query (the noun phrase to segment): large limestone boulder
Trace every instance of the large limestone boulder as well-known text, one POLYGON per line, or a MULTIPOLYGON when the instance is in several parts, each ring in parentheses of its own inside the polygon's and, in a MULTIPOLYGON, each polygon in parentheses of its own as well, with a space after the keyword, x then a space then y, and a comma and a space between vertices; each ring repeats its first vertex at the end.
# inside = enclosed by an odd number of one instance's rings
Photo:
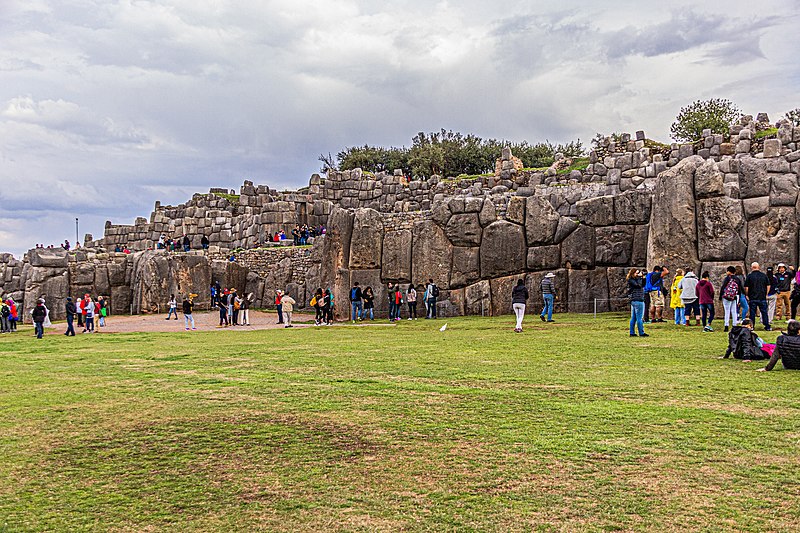
POLYGON ((558 228, 560 217, 548 200, 540 196, 529 196, 526 201, 526 220, 525 227, 528 246, 554 244, 556 232, 558 228))
POLYGON ((628 265, 631 261, 635 232, 635 226, 627 225, 599 227, 595 229, 596 238, 595 263, 601 265, 628 265))
MULTIPOLYGON (((607 271, 609 298, 608 306, 610 311, 630 311, 630 306, 627 291, 627 277, 630 267, 609 267, 607 271)), ((636 268, 644 269, 643 264, 636 268)))
POLYGON ((381 256, 384 234, 383 222, 380 214, 375 209, 357 209, 354 216, 352 235, 350 247, 349 269, 370 269, 381 268, 381 256))
POLYGON ((480 279, 480 261, 479 248, 471 247, 457 247, 453 247, 452 264, 452 268, 450 278, 450 284, 451 288, 457 288, 464 287, 477 281, 480 279))
POLYGON ((614 197, 614 206, 615 222, 618 224, 644 224, 649 222, 651 214, 651 201, 652 197, 650 193, 645 191, 630 190, 614 197))
POLYGON ((65 318, 65 299, 69 294, 69 271, 63 267, 32 266, 28 270, 25 282, 23 308, 20 318, 25 323, 32 323, 30 313, 36 305, 39 298, 44 297, 49 310, 51 320, 60 320, 65 318))
POLYGON ((727 197, 722 196, 697 200, 698 253, 700 261, 725 261, 740 260, 744 258, 747 248, 746 237, 746 225, 741 201, 727 197))
POLYGON ((783 174, 773 174, 771 181, 770 206, 795 206, 798 196, 798 178, 796 174, 792 173, 787 173, 783 174))
POLYGON ((464 311, 466 315, 475 315, 488 316, 491 312, 491 288, 489 280, 484 280, 477 283, 467 286, 464 291, 464 311))
MULTIPOLYGON (((349 285, 351 288, 356 281, 360 286, 364 291, 367 287, 371 287, 375 296, 374 303, 374 313, 377 318, 388 318, 388 303, 387 284, 381 281, 381 269, 373 269, 369 270, 350 271, 350 281, 349 285)), ((343 305, 349 305, 349 292, 346 300, 341 301, 343 305)), ((407 283, 401 284, 404 295, 407 288, 407 283)))
POLYGON ((412 279, 417 283, 423 283, 432 278, 441 289, 449 288, 452 259, 452 246, 443 229, 430 220, 424 220, 416 223, 413 229, 412 242, 412 279))
POLYGON ((700 272, 696 273, 699 278, 703 272, 709 272, 709 279, 713 284, 718 295, 722 284, 722 282, 727 274, 727 266, 738 266, 742 268, 744 272, 748 272, 749 268, 745 268, 744 262, 740 261, 727 261, 723 262, 703 262, 700 272))
POLYGON ((512 302, 511 296, 513 288, 517 283, 519 279, 525 279, 524 275, 512 275, 490 280, 492 311, 492 316, 504 315, 513 313, 512 302))
POLYGON ((767 170, 766 161, 762 159, 756 159, 751 157, 747 157, 739 160, 738 165, 738 171, 740 198, 745 199, 759 197, 768 196, 770 192, 770 179, 767 170))
POLYGON ((68 266, 69 260, 67 251, 62 248, 57 248, 47 249, 39 248, 29 250, 27 255, 31 266, 36 267, 66 268, 68 266))
POLYGON ((412 240, 412 234, 411 230, 398 230, 385 232, 382 250, 383 256, 381 265, 382 271, 382 278, 387 281, 400 282, 407 282, 411 280, 412 240))
POLYGON ((786 207, 771 208, 767 214, 748 223, 748 245, 746 259, 748 265, 754 261, 767 265, 783 262, 788 264, 797 265, 797 248, 798 244, 797 229, 798 225, 794 209, 786 207))
POLYGON ((480 250, 481 278, 494 278, 525 271, 527 255, 527 249, 525 241, 525 236, 522 226, 504 220, 500 220, 491 224, 485 228, 480 250))
POLYGON ((698 156, 692 156, 682 160, 678 164, 659 174, 657 179, 653 202, 658 208, 653 210, 650 222, 648 245, 648 266, 659 264, 691 266, 695 268, 699 266, 699 259, 697 249, 697 237, 694 190, 694 174, 697 167, 703 164, 704 160, 698 156))
POLYGON ((445 227, 446 234, 451 243, 455 246, 479 246, 481 242, 482 231, 478 213, 465 213, 451 216, 445 227))
POLYGON ((595 304, 594 300, 597 299, 596 311, 601 312, 605 312, 610 310, 609 303, 609 293, 607 273, 606 268, 597 268, 592 270, 569 270, 569 302, 568 306, 570 312, 585 313, 592 313, 595 309, 595 304))
POLYGON ((575 268, 579 269, 592 268, 595 263, 595 229, 581 223, 578 228, 565 239, 561 246, 561 259, 562 265, 568 268, 575 268))
MULTIPOLYGON (((190 293, 199 294, 196 303, 200 306, 207 305, 210 301, 209 288, 211 284, 211 266, 205 256, 185 254, 177 255, 167 255, 158 251, 146 251, 141 253, 136 263, 132 287, 133 313, 154 313, 163 311, 171 294, 184 296, 190 293)), ((238 284, 232 279, 228 279, 228 287, 236 287, 241 291, 245 290, 246 276, 242 276, 242 282, 238 284)), ((231 269, 244 268, 231 262, 231 269)), ((115 294, 112 289, 112 299, 115 294)))
POLYGON ((601 196, 577 201, 575 205, 580 222, 593 226, 606 226, 614 223, 614 196, 601 196))
POLYGON ((527 259, 527 269, 533 271, 559 268, 561 259, 561 252, 560 245, 551 245, 547 246, 538 246, 528 248, 527 259))
POLYGON ((326 228, 326 234, 323 244, 320 278, 323 289, 330 288, 334 295, 334 318, 338 320, 349 318, 349 298, 350 278, 349 263, 354 220, 354 213, 336 206, 329 216, 326 228))
POLYGON ((697 198, 708 198, 720 196, 724 193, 724 175, 720 170, 716 162, 712 160, 708 160, 697 168, 695 174, 695 190, 697 198))

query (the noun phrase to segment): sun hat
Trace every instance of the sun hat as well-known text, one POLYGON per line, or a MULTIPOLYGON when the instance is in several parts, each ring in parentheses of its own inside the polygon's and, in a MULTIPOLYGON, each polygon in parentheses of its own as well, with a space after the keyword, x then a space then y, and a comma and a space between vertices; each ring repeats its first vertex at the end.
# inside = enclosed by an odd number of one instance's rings
POLYGON ((549 272, 543 277, 548 278, 554 278, 555 276, 556 275, 552 272, 549 272))

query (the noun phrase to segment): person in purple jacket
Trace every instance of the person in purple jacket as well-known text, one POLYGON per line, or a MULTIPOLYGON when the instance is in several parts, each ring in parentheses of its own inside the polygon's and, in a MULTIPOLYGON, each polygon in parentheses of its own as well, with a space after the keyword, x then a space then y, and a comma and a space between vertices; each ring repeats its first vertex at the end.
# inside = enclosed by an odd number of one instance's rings
POLYGON ((703 330, 705 332, 713 332, 711 325, 713 321, 715 313, 714 302, 714 295, 715 293, 713 285, 709 280, 709 271, 704 271, 702 276, 696 287, 701 311, 703 330))

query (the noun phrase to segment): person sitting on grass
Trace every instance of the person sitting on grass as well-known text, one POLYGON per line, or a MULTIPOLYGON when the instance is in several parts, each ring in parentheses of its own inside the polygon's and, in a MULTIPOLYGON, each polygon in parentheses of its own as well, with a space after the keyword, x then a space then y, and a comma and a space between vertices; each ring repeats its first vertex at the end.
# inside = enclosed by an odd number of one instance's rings
POLYGON ((729 343, 725 355, 721 356, 720 359, 725 359, 731 356, 744 362, 769 359, 772 351, 775 345, 767 344, 753 331, 752 323, 749 319, 745 319, 740 326, 734 326, 729 333, 729 343))
POLYGON ((796 320, 790 320, 787 326, 787 332, 778 336, 775 347, 767 365, 763 368, 756 369, 759 371, 771 371, 775 366, 779 358, 782 362, 784 369, 791 370, 800 370, 800 322, 796 320))

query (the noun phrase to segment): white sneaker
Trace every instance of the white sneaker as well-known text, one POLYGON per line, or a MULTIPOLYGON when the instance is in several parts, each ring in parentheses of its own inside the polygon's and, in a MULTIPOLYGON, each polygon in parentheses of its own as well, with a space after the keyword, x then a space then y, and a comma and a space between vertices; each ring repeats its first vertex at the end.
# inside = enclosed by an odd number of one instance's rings
POLYGON ((413 319, 409 317, 407 320, 411 321, 413 319))

